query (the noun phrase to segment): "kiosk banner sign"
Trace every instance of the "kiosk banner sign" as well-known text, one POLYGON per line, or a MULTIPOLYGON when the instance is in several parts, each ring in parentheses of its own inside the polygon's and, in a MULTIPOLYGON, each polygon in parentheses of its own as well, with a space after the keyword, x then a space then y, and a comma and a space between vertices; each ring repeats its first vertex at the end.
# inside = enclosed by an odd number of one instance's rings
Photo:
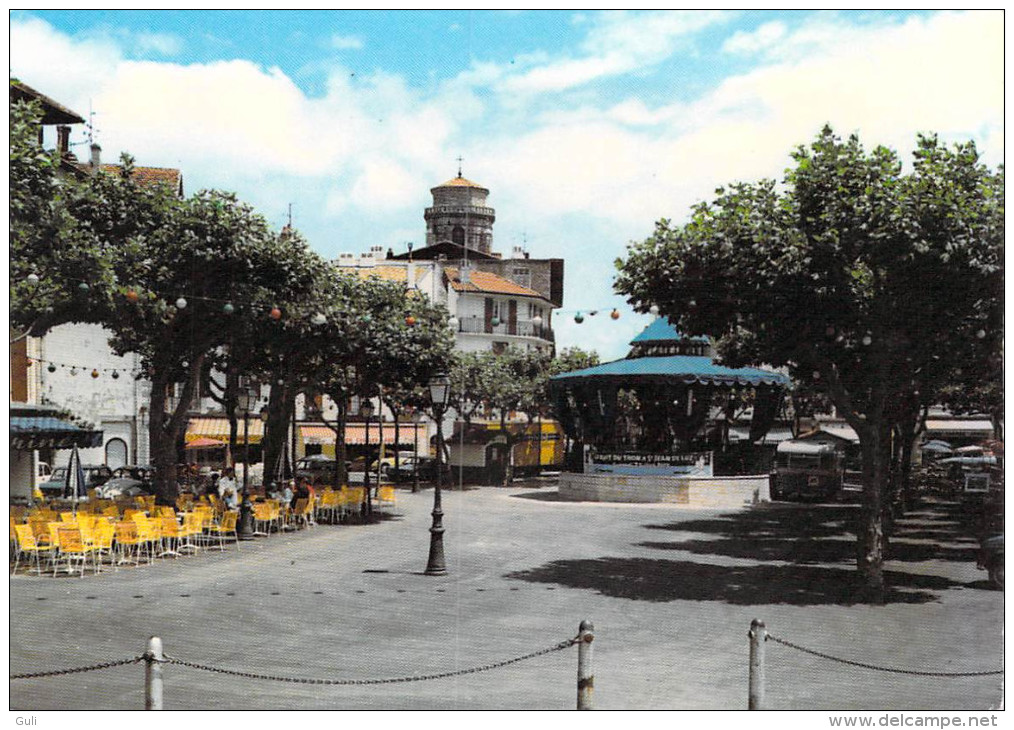
POLYGON ((590 454, 587 471, 594 473, 609 473, 639 475, 663 474, 668 475, 701 476, 712 476, 712 452, 689 452, 677 454, 660 454, 641 452, 605 452, 590 454))

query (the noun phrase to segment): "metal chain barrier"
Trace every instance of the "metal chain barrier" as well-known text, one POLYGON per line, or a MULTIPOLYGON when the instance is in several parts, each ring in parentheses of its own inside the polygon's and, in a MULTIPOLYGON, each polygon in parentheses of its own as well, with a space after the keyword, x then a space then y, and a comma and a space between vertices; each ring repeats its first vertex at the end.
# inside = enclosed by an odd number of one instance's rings
POLYGON ((580 637, 576 637, 544 649, 506 660, 470 668, 431 674, 391 678, 367 679, 324 679, 289 677, 248 672, 200 664, 165 655, 163 663, 182 666, 209 672, 247 678, 300 684, 321 685, 377 685, 432 680, 484 672, 503 667, 540 656, 566 649, 580 642, 580 637))
POLYGON ((132 658, 108 662, 87 666, 31 673, 13 674, 9 675, 9 680, 36 678, 56 676, 101 670, 113 667, 137 663, 146 659, 147 655, 140 655, 132 658))
POLYGON ((884 667, 837 657, 803 647, 783 639, 778 638, 768 632, 765 638, 774 642, 807 654, 839 663, 866 669, 884 672, 916 676, 937 677, 965 677, 999 675, 1005 674, 1003 670, 962 672, 940 672, 912 670, 884 667))

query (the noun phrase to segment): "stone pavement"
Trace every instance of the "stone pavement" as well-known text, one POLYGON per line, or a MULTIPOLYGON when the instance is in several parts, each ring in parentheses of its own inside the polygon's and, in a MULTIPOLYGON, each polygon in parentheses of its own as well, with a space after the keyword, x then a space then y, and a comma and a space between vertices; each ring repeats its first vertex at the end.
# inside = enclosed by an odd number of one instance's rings
MULTIPOLYGON (((478 666, 547 648, 575 635, 582 618, 594 621, 595 706, 602 709, 743 709, 747 698, 747 631, 752 618, 761 618, 773 635, 828 654, 889 667, 952 672, 998 669, 1002 661, 1003 594, 987 589, 984 573, 975 569, 975 549, 951 504, 926 506, 901 525, 888 569, 893 588, 884 606, 855 605, 852 600, 854 506, 771 505, 739 511, 692 510, 680 506, 571 503, 557 501, 555 488, 528 484, 508 489, 490 488, 444 492, 448 577, 425 577, 432 492, 399 492, 396 516, 373 525, 319 526, 230 548, 84 578, 17 576, 10 580, 10 673, 79 666, 139 655, 149 635, 161 635, 167 654, 184 660, 244 671, 295 677, 361 679, 429 674, 478 666)), ((373 686, 318 686, 239 678, 177 666, 165 667, 165 709, 571 709, 575 706, 577 649, 571 648, 495 670, 444 679, 373 686)), ((1002 702, 1002 677, 926 678, 849 667, 767 643, 767 704, 771 709, 972 710, 995 708, 1002 702)), ((10 708, 15 709, 143 709, 143 664, 10 684, 10 708)))

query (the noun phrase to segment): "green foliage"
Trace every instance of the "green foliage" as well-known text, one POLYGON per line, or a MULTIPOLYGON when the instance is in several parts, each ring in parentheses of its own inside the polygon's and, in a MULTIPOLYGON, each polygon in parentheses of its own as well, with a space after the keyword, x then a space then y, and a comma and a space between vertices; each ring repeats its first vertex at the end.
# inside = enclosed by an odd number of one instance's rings
POLYGON ((42 335, 52 327, 65 322, 94 321, 98 316, 92 306, 94 288, 100 290, 111 282, 111 271, 100 241, 79 226, 68 208, 79 192, 80 185, 74 177, 61 174, 58 156, 43 151, 38 141, 38 130, 42 112, 37 102, 28 103, 10 102, 9 229, 9 279, 10 325, 21 334, 42 335))

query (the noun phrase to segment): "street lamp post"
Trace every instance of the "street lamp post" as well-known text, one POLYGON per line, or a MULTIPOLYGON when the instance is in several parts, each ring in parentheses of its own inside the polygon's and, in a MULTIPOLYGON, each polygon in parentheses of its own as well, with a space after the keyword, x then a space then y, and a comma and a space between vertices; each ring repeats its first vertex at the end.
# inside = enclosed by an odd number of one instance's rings
POLYGON ((367 399, 362 402, 360 408, 360 415, 365 419, 364 452, 364 466, 363 464, 364 475, 363 480, 366 499, 366 515, 372 515, 372 503, 370 491, 370 448, 369 433, 370 419, 373 414, 374 409, 371 401, 367 399))
POLYGON ((418 473, 418 429, 420 421, 420 415, 417 410, 413 415, 414 434, 413 439, 413 473, 412 492, 417 493, 419 488, 418 473))
POLYGON ((249 417, 258 400, 258 392, 251 386, 239 394, 238 404, 243 412, 244 434, 244 467, 242 499, 237 529, 237 539, 242 540, 254 540, 253 510, 249 492, 249 475, 250 461, 249 438, 249 417))
POLYGON ((450 380, 446 375, 440 374, 431 379, 429 384, 430 396, 437 427, 437 452, 435 461, 436 471, 434 490, 434 508, 433 506, 429 556, 425 574, 438 576, 447 574, 444 553, 441 496, 443 443, 442 420, 447 403, 450 389, 450 380))

